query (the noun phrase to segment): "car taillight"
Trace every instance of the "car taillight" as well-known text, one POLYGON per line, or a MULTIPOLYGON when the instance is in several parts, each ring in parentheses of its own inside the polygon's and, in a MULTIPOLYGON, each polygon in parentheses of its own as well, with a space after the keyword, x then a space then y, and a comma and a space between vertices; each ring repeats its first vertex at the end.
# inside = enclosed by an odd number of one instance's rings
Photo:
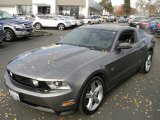
POLYGON ((133 20, 131 19, 127 22, 130 24, 133 20))
POLYGON ((152 25, 149 23, 147 23, 146 26, 149 27, 152 25))
POLYGON ((160 29, 160 22, 158 25, 157 23, 157 28, 160 29))

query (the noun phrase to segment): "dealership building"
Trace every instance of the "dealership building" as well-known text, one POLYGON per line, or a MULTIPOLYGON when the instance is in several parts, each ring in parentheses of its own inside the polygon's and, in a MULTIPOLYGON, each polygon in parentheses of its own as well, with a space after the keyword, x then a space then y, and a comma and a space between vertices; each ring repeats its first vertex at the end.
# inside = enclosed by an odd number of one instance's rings
POLYGON ((78 17, 83 16, 87 17, 90 15, 96 15, 101 14, 102 10, 102 7, 94 0, 3 0, 5 1, 0 1, 0 10, 3 10, 8 12, 12 14, 35 14, 33 15, 40 14, 52 14, 69 15, 74 16, 78 18, 78 17))

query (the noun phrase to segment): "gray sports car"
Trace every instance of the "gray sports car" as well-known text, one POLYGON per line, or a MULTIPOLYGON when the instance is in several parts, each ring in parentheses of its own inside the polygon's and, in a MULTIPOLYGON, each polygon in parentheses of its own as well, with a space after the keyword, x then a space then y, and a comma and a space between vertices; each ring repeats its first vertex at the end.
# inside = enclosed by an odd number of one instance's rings
POLYGON ((110 88, 121 82, 131 75, 137 71, 144 73, 148 73, 150 71, 152 63, 152 57, 155 43, 152 36, 144 33, 138 29, 125 26, 103 24, 101 25, 83 26, 72 31, 60 41, 57 45, 53 45, 39 48, 29 51, 18 56, 9 62, 7 66, 7 70, 4 76, 4 82, 10 94, 14 99, 30 106, 31 107, 47 111, 54 112, 58 114, 66 114, 74 111, 78 108, 82 112, 86 114, 90 114, 94 113, 98 109, 101 104, 105 94, 110 88))

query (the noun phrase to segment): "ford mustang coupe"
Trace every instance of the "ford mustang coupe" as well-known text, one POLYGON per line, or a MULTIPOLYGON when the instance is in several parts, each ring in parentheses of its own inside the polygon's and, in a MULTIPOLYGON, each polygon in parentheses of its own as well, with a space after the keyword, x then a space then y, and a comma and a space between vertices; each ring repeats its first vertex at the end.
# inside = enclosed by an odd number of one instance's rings
POLYGON ((112 87, 126 79, 138 70, 143 73, 147 73, 151 70, 153 52, 154 50, 155 42, 152 36, 144 33, 138 29, 125 26, 113 25, 107 25, 103 25, 83 26, 72 31, 66 36, 60 40, 60 42, 55 45, 48 46, 35 49, 22 54, 16 57, 9 62, 7 66, 7 70, 4 76, 4 82, 10 94, 14 99, 30 106, 30 107, 52 112, 54 112, 61 115, 69 113, 74 111, 78 108, 80 112, 87 114, 91 114, 97 111, 103 100, 105 93, 112 87))

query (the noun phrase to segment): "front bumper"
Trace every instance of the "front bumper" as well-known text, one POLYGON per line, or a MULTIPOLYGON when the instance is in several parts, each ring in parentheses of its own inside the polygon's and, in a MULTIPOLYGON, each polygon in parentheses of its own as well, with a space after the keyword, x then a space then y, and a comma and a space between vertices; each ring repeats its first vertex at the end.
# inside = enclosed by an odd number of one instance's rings
POLYGON ((16 81, 10 80, 13 78, 10 78, 7 72, 6 72, 4 76, 4 84, 6 85, 7 89, 13 91, 18 94, 20 99, 19 101, 31 107, 36 109, 45 111, 50 112, 55 112, 59 114, 59 113, 68 111, 72 111, 74 110, 76 106, 75 104, 68 106, 62 106, 62 102, 63 103, 67 101, 74 101, 72 97, 72 90, 67 90, 59 92, 50 92, 44 93, 31 90, 34 88, 31 88, 29 89, 25 86, 20 85, 22 84, 16 83, 14 82, 16 81))
POLYGON ((65 24, 65 27, 69 27, 68 28, 73 26, 70 24, 65 24))
POLYGON ((21 31, 15 31, 15 35, 18 37, 27 36, 31 36, 29 35, 33 34, 33 29, 29 30, 21 31))

